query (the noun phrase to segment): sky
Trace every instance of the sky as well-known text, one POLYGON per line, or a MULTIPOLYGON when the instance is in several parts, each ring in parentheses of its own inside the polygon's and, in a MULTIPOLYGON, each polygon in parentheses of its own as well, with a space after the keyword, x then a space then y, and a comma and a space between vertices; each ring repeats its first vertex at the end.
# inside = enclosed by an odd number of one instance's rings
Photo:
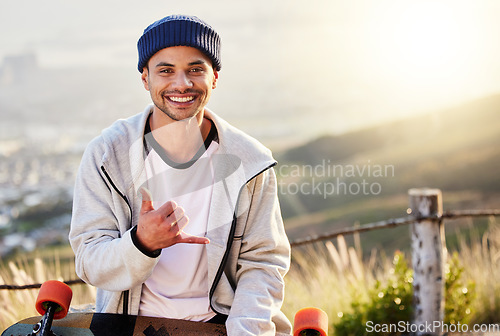
POLYGON ((258 137, 286 139, 291 142, 311 138, 324 133, 338 133, 458 105, 464 102, 500 92, 500 0, 418 0, 316 0, 302 1, 266 0, 244 1, 218 0, 167 1, 149 0, 139 5, 139 1, 89 0, 82 2, 55 0, 26 0, 14 1, 0 0, 0 58, 30 52, 35 53, 41 66, 55 69, 97 67, 114 67, 122 69, 138 80, 136 43, 145 26, 169 14, 193 14, 210 23, 222 37, 222 66, 218 87, 212 96, 211 107, 239 127, 258 137))

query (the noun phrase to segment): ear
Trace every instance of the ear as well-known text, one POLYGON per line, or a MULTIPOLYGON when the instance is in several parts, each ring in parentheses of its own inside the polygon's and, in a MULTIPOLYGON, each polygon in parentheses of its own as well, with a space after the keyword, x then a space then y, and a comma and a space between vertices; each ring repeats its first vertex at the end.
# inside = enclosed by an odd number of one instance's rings
POLYGON ((141 79, 143 83, 144 87, 148 92, 149 90, 149 82, 148 84, 149 76, 147 67, 144 67, 141 75, 141 79))
POLYGON ((216 87, 217 82, 218 78, 218 73, 215 69, 214 71, 214 77, 212 85, 212 89, 215 89, 216 87))

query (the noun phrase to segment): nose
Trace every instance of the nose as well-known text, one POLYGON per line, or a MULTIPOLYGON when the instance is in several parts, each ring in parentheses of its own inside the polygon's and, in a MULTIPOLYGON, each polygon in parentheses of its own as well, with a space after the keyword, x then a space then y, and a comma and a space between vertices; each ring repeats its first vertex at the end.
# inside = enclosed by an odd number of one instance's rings
POLYGON ((187 89, 192 88, 193 84, 187 74, 181 71, 180 71, 178 72, 177 72, 174 78, 172 85, 172 89, 179 90, 177 91, 183 92, 187 89))

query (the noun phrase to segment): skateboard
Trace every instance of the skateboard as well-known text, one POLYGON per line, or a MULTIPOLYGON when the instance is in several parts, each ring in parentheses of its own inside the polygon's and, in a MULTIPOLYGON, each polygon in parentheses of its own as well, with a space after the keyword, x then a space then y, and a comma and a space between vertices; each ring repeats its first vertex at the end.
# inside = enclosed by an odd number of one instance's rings
MULTIPOLYGON (((227 336, 225 325, 220 324, 197 322, 174 319, 130 315, 99 313, 68 313, 72 295, 70 287, 61 282, 52 280, 44 283, 39 292, 36 302, 36 309, 43 317, 33 317, 22 320, 5 330, 0 336, 178 336, 192 336, 196 335, 215 336, 227 336)), ((328 318, 325 312, 316 308, 304 308, 295 314, 294 325, 294 336, 327 336, 328 318)))

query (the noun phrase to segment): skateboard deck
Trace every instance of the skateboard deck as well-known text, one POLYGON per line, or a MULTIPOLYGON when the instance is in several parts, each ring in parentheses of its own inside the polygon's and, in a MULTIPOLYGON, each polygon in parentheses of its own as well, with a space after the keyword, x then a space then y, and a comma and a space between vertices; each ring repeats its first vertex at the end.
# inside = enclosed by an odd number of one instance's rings
MULTIPOLYGON (((129 315, 98 313, 68 313, 72 296, 72 290, 66 284, 52 280, 44 283, 39 292, 35 306, 42 317, 32 317, 18 322, 4 331, 1 336, 133 336, 194 336, 198 335, 213 336, 227 336, 225 325, 174 319, 129 315)), ((296 313, 294 320, 294 336, 326 336, 328 329, 328 317, 325 312, 317 308, 310 307, 303 309, 296 313)))
MULTIPOLYGON (((70 313, 65 318, 53 321, 51 330, 58 336, 166 336, 173 336, 180 335, 193 336, 197 335, 218 336, 226 336, 226 330, 225 325, 172 319, 139 316, 98 313, 70 313)), ((35 325, 40 321, 40 316, 23 320, 15 324, 4 331, 1 336, 25 336, 31 334, 35 325)))

